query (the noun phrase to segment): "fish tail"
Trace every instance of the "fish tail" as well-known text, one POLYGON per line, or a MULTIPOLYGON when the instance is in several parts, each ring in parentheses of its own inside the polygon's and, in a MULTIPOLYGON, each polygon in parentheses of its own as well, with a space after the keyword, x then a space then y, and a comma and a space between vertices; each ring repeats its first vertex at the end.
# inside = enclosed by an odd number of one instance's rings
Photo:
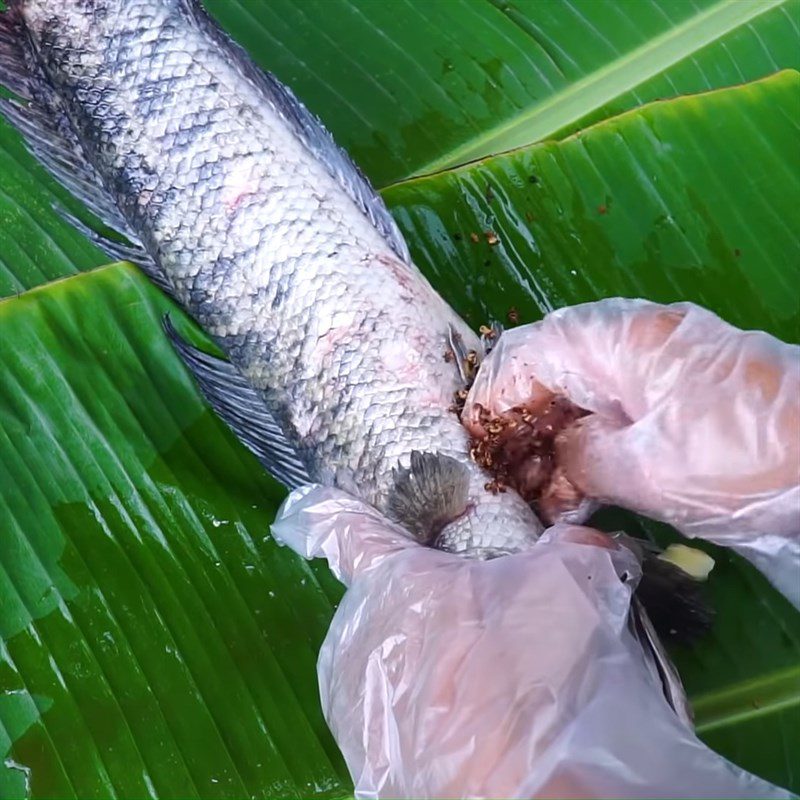
POLYGON ((87 156, 77 129, 64 102, 55 89, 41 61, 34 38, 26 23, 23 11, 26 0, 7 0, 7 9, 0 13, 0 83, 14 94, 16 98, 0 97, 0 114, 21 134, 28 150, 45 168, 57 180, 88 208, 103 223, 129 241, 124 243, 105 236, 58 207, 56 211, 89 238, 113 260, 125 260, 137 263, 162 289, 172 292, 163 272, 148 254, 138 236, 125 219, 118 206, 114 194, 107 189, 102 178, 87 156))
POLYGON ((642 574, 632 599, 630 614, 630 628, 642 646, 645 657, 655 676, 661 683, 665 697, 680 719, 691 729, 693 716, 691 707, 678 673, 661 640, 690 644, 709 630, 714 615, 700 580, 662 557, 660 548, 650 542, 618 533, 615 538, 634 553, 640 563, 642 574))
POLYGON ((636 597, 646 611, 654 629, 665 640, 689 644, 700 638, 709 630, 714 618, 714 610, 709 601, 703 582, 675 564, 661 557, 662 550, 654 544, 645 540, 618 533, 613 537, 633 552, 641 564, 642 575, 636 590, 636 597))
POLYGON ((638 596, 634 596, 631 606, 630 617, 630 626, 633 634, 642 646, 646 661, 650 666, 655 676, 661 683, 665 698, 682 722, 691 730, 693 729, 693 712, 678 672, 665 649, 643 604, 638 596))

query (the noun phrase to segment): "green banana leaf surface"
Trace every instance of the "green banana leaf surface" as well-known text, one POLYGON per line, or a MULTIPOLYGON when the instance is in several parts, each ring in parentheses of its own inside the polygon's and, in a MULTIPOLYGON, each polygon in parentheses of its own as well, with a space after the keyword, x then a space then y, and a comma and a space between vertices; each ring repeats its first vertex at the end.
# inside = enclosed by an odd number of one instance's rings
MULTIPOLYGON (((112 264, 59 214, 59 205, 88 222, 92 217, 33 162, 15 132, 0 126, 0 382, 0 797, 345 797, 353 787, 319 710, 314 659, 342 591, 323 563, 308 564, 271 541, 268 525, 284 493, 205 405, 162 333, 161 316, 182 314, 130 264, 112 264)), ((475 326, 495 318, 507 324, 531 321, 555 307, 617 295, 700 302, 741 327, 764 329, 788 341, 800 341, 800 234, 793 216, 800 205, 800 0, 661 2, 422 0, 208 0, 209 9, 258 62, 295 88, 382 190, 410 245, 415 261, 449 302, 475 326)), ((748 563, 705 544, 718 563, 707 587, 718 614, 710 636, 691 648, 670 646, 693 702, 700 735, 725 756, 773 781, 800 791, 800 616, 748 563)), ((604 511, 597 523, 672 541, 676 534, 643 520, 604 511)))
MULTIPOLYGON (((205 0, 208 8, 263 68, 274 71, 320 118, 379 188, 414 175, 565 134, 649 101, 739 84, 788 68, 800 69, 800 0, 404 0, 205 0)), ((51 207, 57 203, 86 220, 78 205, 36 166, 17 139, 0 120, 0 213, 9 242, 0 252, 0 297, 104 262, 103 254, 87 245, 51 207)))

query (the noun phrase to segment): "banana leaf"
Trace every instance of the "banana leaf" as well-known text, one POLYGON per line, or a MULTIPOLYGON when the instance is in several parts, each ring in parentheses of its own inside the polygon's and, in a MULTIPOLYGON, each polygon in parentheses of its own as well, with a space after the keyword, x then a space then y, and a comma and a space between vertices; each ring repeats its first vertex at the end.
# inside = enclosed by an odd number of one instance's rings
POLYGON ((766 76, 782 68, 800 68, 798 41, 799 0, 494 0, 441 0, 437 2, 385 2, 370 0, 207 0, 207 6, 253 55, 258 62, 287 82, 324 121, 372 179, 382 186, 418 173, 434 171, 564 133, 651 100, 727 86, 766 76))
MULTIPOLYGON (((180 313, 130 265, 99 266, 104 258, 52 210, 53 202, 90 217, 32 164, 13 132, 0 128, 0 287, 0 310, 0 797, 344 797, 352 787, 318 708, 313 659, 342 590, 321 564, 307 565, 270 540, 267 526, 283 494, 205 406, 162 335, 160 316, 180 313)), ((702 302, 743 327, 758 327, 795 342, 800 332, 800 240, 789 216, 800 200, 797 144, 800 79, 793 70, 741 87, 658 103, 612 117, 644 100, 727 86, 798 65, 798 3, 498 3, 258 2, 219 0, 208 5, 259 60, 293 85, 380 184, 412 247, 415 259, 446 298, 475 325, 491 318, 531 321, 552 307, 617 294, 702 302), (422 178, 399 180, 442 165, 513 148, 511 152, 422 178)), ((800 790, 793 754, 800 750, 800 616, 739 558, 709 547, 718 561, 709 586, 719 614, 711 636, 693 649, 672 648, 693 700, 701 734, 726 756, 768 778, 800 790)), ((666 541, 672 533, 629 518, 625 523, 666 541)))
POLYGON ((339 796, 347 792, 346 772, 319 712, 314 658, 341 590, 329 574, 274 545, 267 529, 281 491, 204 404, 159 327, 168 302, 132 265, 103 267, 0 303, 2 387, 0 391, 0 530, 0 797, 242 797, 339 796))
MULTIPOLYGON (((800 69, 800 0, 465 0, 301 0, 205 0, 209 10, 264 68, 275 71, 322 120, 376 185, 382 187, 407 177, 567 133, 652 100, 739 84, 788 68, 800 69)), ((27 156, 16 135, 0 121, 0 214, 9 243, 0 254, 0 296, 6 296, 60 276, 103 264, 103 255, 75 234, 51 206, 62 206, 87 222, 90 217, 27 156)))

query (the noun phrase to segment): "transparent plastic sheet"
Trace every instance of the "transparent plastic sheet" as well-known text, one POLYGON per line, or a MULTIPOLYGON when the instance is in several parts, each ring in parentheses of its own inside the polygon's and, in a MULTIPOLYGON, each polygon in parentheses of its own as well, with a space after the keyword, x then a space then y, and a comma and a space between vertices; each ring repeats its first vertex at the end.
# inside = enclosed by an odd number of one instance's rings
POLYGON ((641 300, 613 299, 557 310, 539 322, 505 332, 479 372, 463 414, 475 430, 479 407, 498 416, 519 405, 536 406, 556 394, 591 412, 560 438, 557 453, 568 478, 589 497, 628 508, 673 525, 689 537, 699 537, 735 549, 754 564, 800 609, 800 349, 762 332, 740 331, 706 310, 687 302, 664 306, 641 300))
POLYGON ((626 550, 595 546, 591 529, 556 525, 527 553, 485 561, 470 560, 419 546, 372 508, 333 488, 307 487, 293 493, 284 504, 273 527, 274 536, 305 557, 324 557, 348 588, 321 649, 317 668, 324 713, 347 762, 359 797, 787 797, 793 796, 739 769, 703 745, 672 711, 626 624, 633 582, 619 580, 623 571, 636 578, 638 565, 626 550))

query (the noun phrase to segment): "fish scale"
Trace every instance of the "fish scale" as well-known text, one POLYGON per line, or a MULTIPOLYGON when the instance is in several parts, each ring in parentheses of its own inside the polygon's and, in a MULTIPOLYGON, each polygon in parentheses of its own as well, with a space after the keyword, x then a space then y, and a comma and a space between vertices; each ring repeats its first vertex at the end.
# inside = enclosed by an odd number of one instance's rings
POLYGON ((470 459, 468 436, 450 409, 454 393, 463 386, 457 369, 443 358, 453 330, 469 349, 480 350, 479 340, 436 293, 410 260, 404 241, 382 201, 314 117, 273 77, 260 72, 193 1, 179 0, 16 0, 3 18, 0 46, 12 65, 4 81, 31 103, 3 108, 20 128, 35 119, 34 148, 62 181, 131 242, 143 268, 186 309, 220 347, 230 361, 218 363, 180 343, 172 326, 167 327, 212 405, 273 474, 291 487, 305 480, 343 486, 395 518, 429 544, 474 556, 493 556, 530 547, 542 528, 527 504, 516 493, 494 494, 484 489, 490 477, 470 459), (69 154, 67 169, 48 158, 57 148, 69 154))

